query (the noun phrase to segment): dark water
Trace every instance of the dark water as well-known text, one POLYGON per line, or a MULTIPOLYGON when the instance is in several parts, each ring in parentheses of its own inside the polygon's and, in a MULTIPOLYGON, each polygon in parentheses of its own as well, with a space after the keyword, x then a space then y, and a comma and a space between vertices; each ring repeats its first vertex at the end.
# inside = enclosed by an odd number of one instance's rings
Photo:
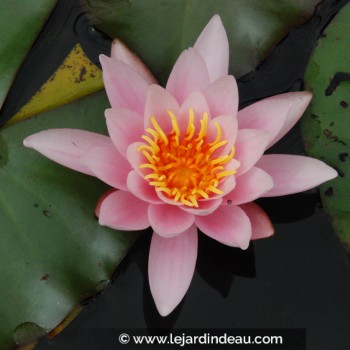
MULTIPOLYGON (((150 232, 139 240, 116 271, 111 283, 100 295, 85 302, 84 310, 62 333, 52 340, 43 337, 35 349, 39 350, 100 349, 123 349, 118 340, 118 334, 127 329, 249 328, 306 328, 308 350, 350 350, 350 268, 349 257, 330 226, 329 220, 321 208, 317 191, 310 191, 306 193, 278 198, 261 200, 260 204, 265 208, 275 225, 276 233, 274 238, 253 242, 247 251, 225 247, 201 234, 197 267, 191 286, 183 302, 170 316, 163 318, 158 315, 149 290, 147 276, 147 266, 150 232)), ((76 42, 80 41, 93 61, 97 63, 97 53, 109 53, 109 41, 89 25, 80 8, 71 1, 61 1, 19 74, 18 82, 37 64, 38 69, 29 87, 14 87, 8 98, 0 115, 2 123, 22 105, 52 73, 76 42), (49 38, 56 38, 54 51, 43 52, 42 48, 49 38), (40 65, 40 62, 52 62, 51 66, 40 65), (68 18, 63 26, 62 18, 68 18)), ((349 1, 326 1, 308 23, 292 31, 259 68, 238 81, 242 106, 269 95, 301 89, 304 71, 311 51, 323 29, 338 10, 349 1)), ((273 152, 303 154, 303 149, 298 126, 274 147, 273 152)))

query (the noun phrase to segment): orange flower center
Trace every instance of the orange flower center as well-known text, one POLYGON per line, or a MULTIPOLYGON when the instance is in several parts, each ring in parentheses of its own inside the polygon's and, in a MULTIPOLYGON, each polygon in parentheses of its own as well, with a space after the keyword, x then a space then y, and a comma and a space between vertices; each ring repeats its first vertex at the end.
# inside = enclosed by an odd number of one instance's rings
POLYGON ((149 119, 154 127, 145 129, 148 134, 143 135, 142 138, 147 144, 139 146, 137 150, 143 154, 147 160, 146 163, 140 165, 140 169, 149 169, 150 171, 144 178, 149 181, 150 185, 155 187, 156 191, 163 192, 166 197, 189 207, 198 207, 198 200, 202 199, 206 199, 216 194, 219 195, 224 193, 219 189, 219 185, 225 177, 235 174, 236 170, 231 170, 225 169, 224 165, 233 160, 235 149, 233 145, 230 154, 217 157, 215 157, 214 152, 221 147, 225 146, 229 142, 226 140, 222 140, 222 130, 219 122, 214 122, 217 132, 216 140, 207 143, 208 113, 204 113, 200 122, 201 126, 197 134, 194 122, 194 113, 193 109, 189 109, 189 113, 187 130, 182 137, 177 119, 173 112, 167 111, 172 123, 172 131, 166 135, 153 116, 149 119))

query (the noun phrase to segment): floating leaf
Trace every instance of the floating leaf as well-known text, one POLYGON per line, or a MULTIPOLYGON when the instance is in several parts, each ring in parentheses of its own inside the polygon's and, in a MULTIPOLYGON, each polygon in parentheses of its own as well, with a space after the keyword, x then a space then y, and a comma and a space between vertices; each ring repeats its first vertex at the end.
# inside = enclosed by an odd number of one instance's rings
POLYGON ((1 259, 0 270, 0 313, 1 317, 0 338, 0 349, 5 349, 11 346, 15 339, 22 341, 30 336, 33 330, 33 336, 53 328, 63 319, 80 300, 94 293, 103 286, 136 237, 135 233, 114 231, 100 226, 94 216, 94 209, 98 199, 106 189, 105 185, 97 179, 77 173, 54 163, 22 145, 23 139, 30 134, 49 128, 66 127, 105 132, 105 123, 103 111, 108 104, 105 94, 100 93, 80 100, 74 103, 52 111, 44 115, 6 127, 0 131, 0 220, 1 224, 0 255, 1 259))
POLYGON ((34 1, 28 0, 1 0, 0 5, 0 77, 0 108, 2 104, 17 70, 35 39, 46 19, 56 3, 56 0, 38 0, 34 1))
POLYGON ((10 120, 9 124, 25 119, 37 114, 57 107, 75 100, 76 99, 102 89, 103 87, 102 72, 85 54, 80 44, 76 44, 58 69, 40 89, 27 104, 23 106, 19 112, 10 120))
POLYGON ((165 1, 153 0, 82 0, 97 27, 112 37, 117 37, 122 40, 141 57, 163 83, 168 76, 170 70, 179 53, 187 47, 192 46, 199 33, 213 15, 217 13, 221 16, 229 36, 231 57, 230 71, 238 77, 248 72, 257 66, 267 55, 274 45, 280 41, 288 32, 292 28, 306 21, 313 14, 315 5, 321 1, 317 0, 282 0, 278 1, 272 0, 261 1, 257 0, 169 0, 165 1))
POLYGON ((345 244, 350 248, 350 183, 349 178, 350 172, 350 59, 348 54, 350 37, 350 5, 346 5, 329 25, 319 41, 308 66, 305 78, 307 86, 314 94, 314 98, 303 120, 302 129, 307 151, 310 155, 325 161, 339 171, 339 177, 321 187, 322 200, 328 213, 332 216, 334 227, 345 244))

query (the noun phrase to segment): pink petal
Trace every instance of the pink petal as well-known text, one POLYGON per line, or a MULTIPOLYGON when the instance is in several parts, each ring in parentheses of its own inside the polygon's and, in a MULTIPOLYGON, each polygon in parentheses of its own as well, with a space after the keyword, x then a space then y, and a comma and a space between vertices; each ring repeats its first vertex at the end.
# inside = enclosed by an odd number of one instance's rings
POLYGON ((252 240, 266 238, 272 236, 274 233, 274 229, 272 224, 269 218, 265 212, 261 208, 261 207, 254 203, 247 203, 240 206, 248 216, 251 223, 252 229, 252 240))
POLYGON ((198 241, 197 228, 193 225, 180 235, 172 238, 164 238, 156 234, 153 234, 150 250, 148 268, 149 282, 152 295, 160 315, 165 316, 172 312, 175 307, 180 303, 187 291, 191 282, 194 272, 197 257, 198 241))
POLYGON ((195 223, 200 230, 207 235, 220 242, 227 245, 244 249, 248 248, 252 232, 250 222, 248 217, 242 209, 237 206, 224 205, 219 207, 214 213, 206 216, 195 216, 195 223))
POLYGON ((103 70, 103 78, 107 94, 110 102, 113 108, 118 107, 130 109, 142 115, 143 115, 146 98, 147 89, 150 84, 136 71, 127 64, 121 61, 102 55, 100 55, 100 60, 103 70))
POLYGON ((114 39, 112 43, 111 50, 111 57, 125 63, 137 71, 144 79, 149 85, 157 83, 155 78, 146 66, 140 59, 137 55, 136 55, 123 43, 119 39, 114 39))
POLYGON ((148 211, 148 215, 149 221, 154 231, 161 236, 166 237, 171 237, 175 236, 188 229, 192 225, 194 221, 194 217, 193 215, 182 210, 177 206, 165 204, 160 205, 154 204, 156 205, 150 205, 148 211))
POLYGON ((86 152, 95 147, 104 146, 109 146, 112 144, 109 137, 95 133, 87 131, 71 129, 51 129, 28 136, 23 142, 24 146, 34 149, 48 158, 62 165, 72 169, 92 176, 94 174, 85 166, 80 163, 80 159, 86 152))
POLYGON ((271 99, 280 99, 286 101, 291 101, 292 105, 288 112, 284 123, 281 129, 276 136, 269 146, 270 147, 278 141, 293 127, 303 114, 310 102, 312 98, 312 93, 307 91, 303 91, 301 92, 291 92, 273 96, 271 99))
POLYGON ((238 101, 239 103, 237 83, 233 76, 226 75, 217 80, 206 88, 203 92, 207 100, 210 107, 210 111, 213 119, 215 116, 226 115, 236 116, 238 108, 238 101))
POLYGON ((127 182, 127 186, 129 191, 137 197, 141 199, 146 202, 154 204, 159 204, 163 203, 161 199, 160 200, 153 186, 149 185, 148 181, 146 180, 135 171, 131 171, 128 175, 127 182))
POLYGON ((194 215, 204 216, 212 213, 220 206, 222 202, 222 198, 213 198, 215 199, 208 200, 198 201, 199 206, 198 208, 194 208, 186 206, 182 206, 181 209, 185 211, 194 215))
POLYGON ((122 191, 115 191, 104 199, 100 206, 99 217, 99 221, 100 225, 107 226, 117 230, 141 230, 150 226, 147 213, 149 204, 137 198, 128 192, 122 191))
POLYGON ((194 48, 198 51, 205 61, 209 74, 210 81, 212 82, 228 73, 229 59, 229 45, 226 32, 219 15, 215 15, 209 22, 200 35, 195 43, 194 48))
POLYGON ((202 57, 195 50, 190 48, 182 53, 175 64, 168 80, 166 88, 170 91, 181 105, 188 96, 194 91, 203 89, 209 85, 209 79, 207 67, 202 57))
POLYGON ((110 188, 110 189, 103 193, 98 200, 97 205, 96 203, 95 214, 97 218, 98 218, 100 214, 100 209, 103 202, 109 195, 113 193, 119 191, 114 188, 110 188))
POLYGON ((244 174, 236 179, 236 185, 234 189, 228 194, 223 198, 223 203, 237 205, 253 201, 261 196, 273 188, 273 181, 270 175, 264 171, 256 167, 252 167, 249 171, 244 174))
MULTIPOLYGON (((219 184, 218 188, 222 191, 223 191, 223 194, 219 195, 216 195, 216 198, 220 198, 231 192, 236 186, 236 177, 233 175, 231 175, 227 177, 219 184)), ((233 169, 231 168, 224 168, 227 169, 233 169)))
POLYGON ((118 151, 112 144, 111 146, 107 147, 98 147, 94 148, 86 153, 81 159, 81 164, 89 168, 92 173, 98 178, 109 185, 115 188, 123 190, 127 190, 126 181, 128 173, 132 170, 131 166, 128 162, 118 151))
POLYGON ((209 107, 205 98, 203 94, 199 91, 195 91, 189 95, 183 103, 180 110, 179 115, 178 121, 181 135, 185 134, 187 130, 189 118, 189 110, 192 109, 194 113, 194 123, 195 128, 197 134, 201 127, 200 120, 204 117, 204 113, 208 113, 208 118, 210 121, 209 107))
POLYGON ((137 149, 141 146, 146 144, 142 142, 135 142, 130 145, 127 149, 127 159, 130 164, 135 171, 141 176, 143 177, 151 172, 150 171, 149 169, 142 169, 141 170, 140 165, 144 163, 148 163, 148 162, 144 155, 143 155, 141 151, 137 151, 137 149))
POLYGON ((207 137, 209 142, 213 142, 217 137, 218 132, 215 124, 218 123, 221 129, 222 136, 221 137, 221 141, 226 140, 228 141, 227 144, 217 149, 213 154, 213 155, 217 156, 229 154, 232 149, 232 147, 235 143, 238 129, 238 125, 236 117, 231 115, 221 115, 211 120, 208 127, 208 133, 207 137))
POLYGON ((288 100, 273 99, 269 98, 255 103, 238 112, 237 118, 238 120, 239 129, 256 129, 263 130, 269 134, 269 141, 267 147, 268 148, 269 146, 281 130, 284 124, 288 114, 292 106, 292 102, 288 100))
POLYGON ((248 129, 238 130, 237 137, 235 144, 236 150, 234 158, 240 162, 240 166, 237 171, 236 176, 240 176, 249 170, 258 160, 263 154, 270 139, 270 135, 266 132, 262 130, 248 129))
POLYGON ((334 178, 338 175, 336 171, 321 161, 309 157, 292 155, 271 154, 265 155, 258 161, 257 166, 270 174, 274 182, 274 186, 271 191, 267 192, 264 196, 265 197, 281 196, 304 191, 310 189, 334 178))
POLYGON ((153 85, 148 88, 147 97, 144 114, 144 125, 145 129, 149 127, 153 127, 150 120, 150 116, 154 116, 157 122, 166 134, 172 130, 172 126, 171 119, 167 111, 173 112, 176 116, 179 115, 179 105, 176 100, 171 94, 171 93, 160 86, 156 85, 153 85))
POLYGON ((122 155, 126 158, 127 147, 132 143, 137 141, 141 141, 141 137, 144 133, 144 126, 143 117, 137 113, 133 111, 127 109, 117 108, 112 108, 105 111, 107 125, 110 136, 115 146, 122 155))

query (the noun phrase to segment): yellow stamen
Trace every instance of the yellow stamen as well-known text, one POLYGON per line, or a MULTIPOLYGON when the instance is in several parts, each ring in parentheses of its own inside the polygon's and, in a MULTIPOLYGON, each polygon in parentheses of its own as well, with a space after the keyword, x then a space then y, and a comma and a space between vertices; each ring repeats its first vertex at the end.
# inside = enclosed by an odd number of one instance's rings
POLYGON ((223 146, 227 145, 228 140, 222 138, 222 130, 219 122, 213 122, 217 132, 215 141, 208 143, 207 138, 209 123, 209 114, 205 112, 200 120, 200 127, 196 131, 194 110, 190 108, 188 112, 188 122, 186 131, 182 136, 177 116, 169 109, 164 116, 170 118, 172 129, 167 135, 157 122, 154 116, 149 117, 152 127, 145 129, 148 134, 142 135, 142 139, 147 143, 137 147, 137 151, 142 153, 145 161, 139 166, 145 174, 144 178, 148 181, 149 185, 154 187, 157 192, 162 192, 164 196, 177 203, 190 207, 198 208, 202 199, 214 198, 224 193, 220 188, 220 184, 230 176, 234 176, 236 169, 230 169, 228 164, 234 157, 235 149, 233 145, 230 154, 222 155, 223 146))

